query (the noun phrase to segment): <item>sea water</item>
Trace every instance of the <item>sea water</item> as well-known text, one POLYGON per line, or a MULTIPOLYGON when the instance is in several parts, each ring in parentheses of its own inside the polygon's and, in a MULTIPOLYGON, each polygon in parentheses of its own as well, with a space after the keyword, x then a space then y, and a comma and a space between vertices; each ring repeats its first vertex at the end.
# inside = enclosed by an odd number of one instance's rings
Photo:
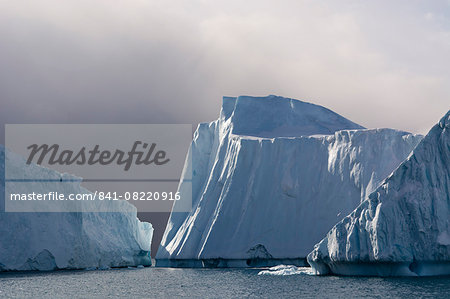
POLYGON ((295 275, 257 275, 265 269, 182 269, 149 267, 151 268, 137 268, 85 271, 67 271, 24 273, 0 273, 0 297, 13 298, 89 298, 93 297, 102 298, 124 297, 141 298, 190 297, 202 298, 219 297, 229 298, 250 297, 279 298, 293 297, 310 298, 450 298, 450 277, 392 278, 317 276, 308 275, 308 271, 300 271, 295 275))

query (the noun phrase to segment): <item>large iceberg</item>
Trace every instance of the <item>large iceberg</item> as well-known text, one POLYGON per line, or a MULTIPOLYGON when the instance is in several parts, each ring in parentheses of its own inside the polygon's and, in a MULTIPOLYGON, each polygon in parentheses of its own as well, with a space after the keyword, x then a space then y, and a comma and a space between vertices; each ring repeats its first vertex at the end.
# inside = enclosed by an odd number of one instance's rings
POLYGON ((390 129, 366 129, 323 107, 301 101, 274 96, 261 98, 243 96, 224 98, 219 119, 213 122, 199 124, 189 151, 184 174, 192 170, 192 182, 188 174, 179 187, 182 196, 190 196, 191 189, 186 186, 192 183, 192 208, 190 212, 182 212, 175 203, 156 257, 156 266, 242 267, 255 266, 272 266, 281 263, 305 265, 307 255, 332 226, 350 212, 390 174, 408 155, 423 136, 390 129))
MULTIPOLYGON (((150 249, 153 229, 150 223, 140 222, 136 216, 136 210, 130 203, 123 201, 106 202, 102 205, 109 204, 112 212, 78 212, 56 213, 40 213, 30 212, 22 213, 0 212, 0 271, 17 271, 71 269, 101 268, 135 266, 142 265, 151 266, 150 249)), ((23 177, 25 173, 33 177, 40 177, 44 172, 46 177, 53 177, 69 183, 57 184, 61 190, 52 190, 59 192, 85 194, 90 192, 80 186, 80 180, 68 180, 73 177, 36 165, 26 165, 24 159, 10 152, 6 156, 4 147, 0 145, 0 171, 1 175, 0 200, 3 207, 5 194, 5 158, 8 159, 8 171, 23 177)), ((44 182, 33 182, 33 191, 47 193, 49 189, 44 182)), ((24 184, 20 182, 7 182, 12 190, 22 190, 24 184)), ((85 204, 95 203, 82 203, 80 209, 85 204)))
POLYGON ((349 215, 336 224, 308 256, 308 260, 316 274, 365 275, 392 276, 409 276, 450 275, 450 110, 430 131, 404 162, 373 192, 349 215))

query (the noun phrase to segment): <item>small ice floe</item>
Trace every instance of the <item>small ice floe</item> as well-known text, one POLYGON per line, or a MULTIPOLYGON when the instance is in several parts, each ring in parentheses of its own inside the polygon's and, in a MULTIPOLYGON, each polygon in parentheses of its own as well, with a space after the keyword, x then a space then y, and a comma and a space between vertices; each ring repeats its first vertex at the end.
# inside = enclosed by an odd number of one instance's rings
POLYGON ((259 272, 258 275, 271 275, 280 276, 299 275, 315 275, 310 267, 299 267, 292 265, 278 265, 265 270, 259 272))

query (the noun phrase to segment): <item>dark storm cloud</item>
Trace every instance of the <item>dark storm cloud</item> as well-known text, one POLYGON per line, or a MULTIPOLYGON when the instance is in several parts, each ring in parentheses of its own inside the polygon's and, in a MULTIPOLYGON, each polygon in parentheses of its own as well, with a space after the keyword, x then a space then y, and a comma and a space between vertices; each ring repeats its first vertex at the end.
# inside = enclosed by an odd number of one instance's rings
POLYGON ((449 41, 448 2, 400 1, 393 4, 387 1, 277 1, 120 1, 6 1, 0 2, 0 76, 1 118, 3 123, 65 122, 84 123, 162 123, 167 122, 192 123, 217 117, 221 95, 253 94, 257 95, 276 94, 307 100, 326 106, 367 127, 391 127, 424 133, 448 108, 449 80, 449 41))

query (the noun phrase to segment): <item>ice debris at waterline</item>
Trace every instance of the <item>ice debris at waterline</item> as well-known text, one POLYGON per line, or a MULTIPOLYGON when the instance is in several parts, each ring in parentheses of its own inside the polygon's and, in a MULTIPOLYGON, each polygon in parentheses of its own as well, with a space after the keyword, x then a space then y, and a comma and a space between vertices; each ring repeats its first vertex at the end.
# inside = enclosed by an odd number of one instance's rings
MULTIPOLYGON (((175 203, 156 257, 156 266, 193 267, 255 267, 285 264, 306 265, 306 256, 331 227, 349 213, 391 173, 408 155, 423 136, 390 129, 366 129, 323 107, 297 100, 273 96, 261 98, 242 96, 236 98, 224 97, 219 119, 210 123, 201 123, 195 133, 188 155, 192 155, 192 164, 187 162, 184 172, 192 171, 192 194, 193 204, 191 212, 180 212, 175 203)), ((191 191, 183 177, 179 188, 180 194, 191 191)))
POLYGON ((450 110, 430 131, 404 162, 364 201, 349 215, 333 227, 327 235, 308 256, 308 261, 317 274, 399 276, 450 275, 450 110))
MULTIPOLYGON (((46 213, 10 213, 0 212, 0 271, 24 271, 37 270, 46 271, 60 269, 107 269, 111 267, 122 267, 143 265, 151 266, 150 252, 153 229, 150 223, 140 222, 136 216, 136 208, 127 202, 123 201, 104 201, 102 205, 111 205, 111 210, 116 211, 120 210, 124 212, 108 212, 102 213, 88 212, 46 213)), ((8 171, 16 173, 15 177, 37 177, 45 171, 45 177, 52 176, 66 180, 68 175, 35 165, 26 165, 25 160, 18 156, 8 152, 7 159, 14 159, 8 163, 8 171)), ((81 194, 90 192, 80 186, 78 181, 65 184, 54 184, 66 190, 54 190, 63 193, 81 194)), ((0 202, 4 203, 5 189, 4 167, 5 155, 5 148, 0 145, 0 171, 1 175, 0 202)), ((46 181, 41 182, 33 182, 33 191, 47 194, 46 181)), ((12 190, 24 188, 13 182, 7 182, 12 190)), ((81 208, 86 204, 96 204, 84 201, 81 208)))
POLYGON ((279 266, 272 267, 266 270, 261 271, 257 274, 260 275, 269 275, 280 276, 299 275, 314 275, 314 273, 310 267, 297 267, 293 265, 277 265, 279 266))

